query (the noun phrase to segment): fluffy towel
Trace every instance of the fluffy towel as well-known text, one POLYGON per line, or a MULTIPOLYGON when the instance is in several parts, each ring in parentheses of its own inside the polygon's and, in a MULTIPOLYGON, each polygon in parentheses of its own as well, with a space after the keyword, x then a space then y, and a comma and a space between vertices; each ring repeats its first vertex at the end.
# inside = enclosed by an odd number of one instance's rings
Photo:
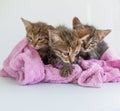
MULTIPOLYGON (((84 60, 81 58, 79 58, 79 64, 73 64, 73 66, 74 70, 73 70, 72 74, 67 77, 61 77, 59 73, 60 69, 52 67, 52 65, 48 64, 49 65, 44 65, 39 55, 35 49, 29 46, 27 41, 28 40, 24 39, 16 45, 16 46, 5 61, 4 60, 3 67, 0 71, 0 76, 15 78, 21 85, 33 84, 42 82, 57 83, 72 83, 77 84, 81 86, 94 87, 100 87, 103 83, 110 82, 119 82, 120 80, 120 61, 119 59, 115 59, 109 49, 104 53, 101 59, 102 60, 84 60)), ((59 63, 56 65, 60 65, 59 63)))

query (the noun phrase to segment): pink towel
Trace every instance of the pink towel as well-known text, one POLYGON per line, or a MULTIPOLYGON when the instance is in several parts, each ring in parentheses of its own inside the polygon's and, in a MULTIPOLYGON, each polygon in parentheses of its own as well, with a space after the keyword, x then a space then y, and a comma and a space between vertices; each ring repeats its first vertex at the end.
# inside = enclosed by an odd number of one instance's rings
POLYGON ((115 58, 109 49, 104 53, 101 59, 102 60, 84 60, 81 58, 79 58, 79 64, 74 64, 72 65, 74 69, 73 70, 72 74, 67 77, 61 77, 59 73, 60 69, 56 68, 54 68, 51 64, 45 65, 43 63, 39 55, 36 50, 29 46, 26 39, 24 39, 16 45, 12 52, 10 54, 6 59, 3 64, 3 68, 0 71, 0 76, 15 78, 21 85, 33 84, 42 82, 55 83, 72 83, 77 84, 81 86, 92 87, 102 87, 100 86, 104 83, 111 82, 119 82, 120 80, 120 60, 115 58))

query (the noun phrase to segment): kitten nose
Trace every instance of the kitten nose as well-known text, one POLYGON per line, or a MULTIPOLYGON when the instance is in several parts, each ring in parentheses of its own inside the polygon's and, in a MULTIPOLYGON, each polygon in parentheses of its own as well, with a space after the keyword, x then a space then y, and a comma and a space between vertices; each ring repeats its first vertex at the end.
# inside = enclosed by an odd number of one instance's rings
POLYGON ((38 42, 34 42, 33 45, 33 47, 36 47, 37 43, 38 42))
POLYGON ((70 63, 73 63, 75 61, 75 57, 70 57, 69 55, 69 59, 70 63))

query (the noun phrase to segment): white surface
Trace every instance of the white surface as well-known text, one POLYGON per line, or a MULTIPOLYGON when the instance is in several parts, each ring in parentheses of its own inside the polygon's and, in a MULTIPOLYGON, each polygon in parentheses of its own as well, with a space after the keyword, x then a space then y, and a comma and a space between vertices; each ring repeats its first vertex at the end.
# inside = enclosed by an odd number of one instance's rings
MULTIPOLYGON (((72 27, 72 18, 75 16, 79 17, 83 23, 87 23, 92 24, 99 28, 104 29, 108 28, 112 29, 112 33, 106 38, 106 40, 111 48, 116 52, 116 54, 120 55, 120 50, 119 46, 120 42, 120 0, 0 0, 0 68, 4 60, 11 51, 15 45, 25 36, 25 31, 24 26, 20 18, 22 17, 34 22, 39 21, 43 21, 55 26, 59 24, 65 24, 70 27, 72 27)), ((0 78, 0 111, 120 111, 120 83, 104 84, 102 88, 85 88, 75 85, 65 84, 67 85, 61 84, 40 84, 28 86, 22 86, 18 85, 16 81, 11 79, 5 78, 0 78)))
POLYGON ((102 88, 84 88, 76 85, 66 84, 40 84, 28 86, 20 86, 14 81, 10 79, 0 78, 0 110, 3 111, 120 111, 120 84, 116 83, 112 84, 104 84, 102 88))
POLYGON ((120 84, 104 84, 102 88, 84 88, 76 85, 66 84, 40 84, 28 86, 20 86, 14 81, 10 79, 0 78, 0 110, 3 111, 120 111, 120 84))

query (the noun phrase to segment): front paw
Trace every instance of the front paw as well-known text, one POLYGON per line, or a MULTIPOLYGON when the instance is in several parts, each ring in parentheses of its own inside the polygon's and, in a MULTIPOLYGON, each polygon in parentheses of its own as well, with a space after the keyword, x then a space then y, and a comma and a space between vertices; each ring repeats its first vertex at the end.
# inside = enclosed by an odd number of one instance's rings
POLYGON ((56 66, 57 62, 55 58, 49 58, 48 63, 50 63, 54 68, 56 66))
POLYGON ((68 66, 63 66, 61 70, 60 71, 61 76, 63 77, 67 77, 71 74, 73 70, 71 65, 66 65, 68 66))

